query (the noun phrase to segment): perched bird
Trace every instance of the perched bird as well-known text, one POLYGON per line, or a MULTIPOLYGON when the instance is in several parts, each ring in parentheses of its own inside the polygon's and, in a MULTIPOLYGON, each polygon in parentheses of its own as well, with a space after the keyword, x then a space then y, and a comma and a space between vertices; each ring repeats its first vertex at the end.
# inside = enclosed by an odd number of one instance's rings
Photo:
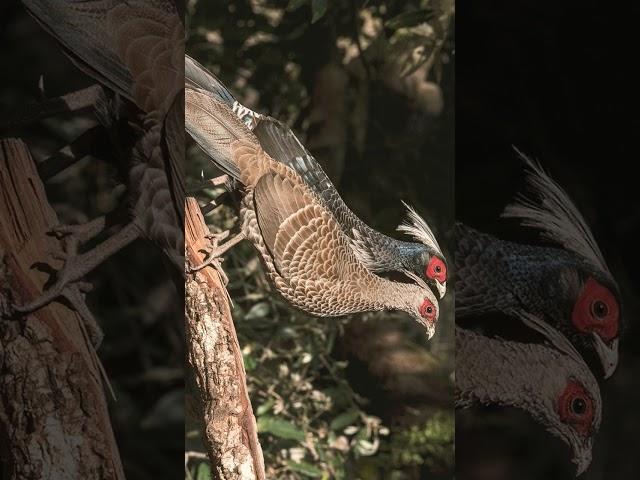
POLYGON ((83 226, 61 227, 58 233, 74 237, 67 259, 54 284, 39 297, 26 304, 14 307, 18 312, 29 312, 44 305, 58 296, 66 296, 69 285, 78 281, 109 256, 140 236, 145 236, 161 249, 180 273, 184 268, 184 243, 183 222, 184 200, 183 157, 184 141, 183 118, 183 82, 184 28, 174 2, 166 0, 135 0, 124 2, 113 0, 72 0, 62 5, 51 0, 23 0, 24 4, 33 17, 64 47, 67 54, 77 67, 115 94, 115 99, 95 106, 98 116, 106 127, 115 129, 114 124, 124 115, 135 140, 126 145, 122 156, 127 170, 131 222, 93 250, 79 254, 76 246, 101 233, 106 221, 102 218, 83 226))
POLYGON ((543 171, 540 165, 523 156, 527 169, 527 182, 534 195, 534 199, 520 198, 519 202, 506 208, 503 216, 521 218, 523 225, 538 229, 542 237, 559 246, 533 246, 502 240, 480 232, 460 223, 455 226, 456 241, 455 262, 458 279, 456 286, 456 313, 461 317, 500 311, 517 316, 519 311, 534 314, 535 323, 529 325, 539 331, 544 323, 560 331, 590 363, 601 364, 605 379, 615 371, 618 361, 618 342, 621 326, 620 292, 590 231, 581 215, 562 188, 543 171))
MULTIPOLYGON (((446 294, 447 267, 443 254, 432 231, 424 219, 412 208, 405 204, 408 211, 408 220, 397 228, 415 238, 415 242, 401 241, 387 236, 371 228, 352 212, 342 199, 334 186, 317 161, 306 149, 287 125, 271 117, 259 114, 243 106, 215 76, 190 57, 185 56, 185 81, 188 86, 227 104, 256 136, 262 148, 271 158, 288 166, 295 171, 336 219, 358 259, 372 272, 393 272, 407 270, 422 278, 437 291, 440 298, 446 294)), ((205 142, 195 131, 192 136, 201 146, 205 142)), ((225 171, 233 177, 235 172, 225 171)))
POLYGON ((200 144, 216 165, 229 174, 243 187, 240 211, 241 232, 221 246, 218 254, 243 239, 248 238, 258 251, 266 268, 266 273, 279 293, 291 304, 309 313, 320 316, 338 316, 356 312, 392 309, 405 311, 425 327, 429 338, 434 334, 439 314, 437 299, 425 282, 410 272, 405 272, 415 283, 404 283, 388 280, 373 274, 364 266, 351 247, 349 239, 340 225, 339 221, 325 205, 318 194, 306 184, 298 173, 288 166, 272 159, 262 148, 257 138, 240 120, 227 104, 202 91, 187 86, 185 90, 185 128, 200 144))
POLYGON ((468 408, 474 406, 491 406, 513 407, 524 410, 535 420, 543 425, 547 431, 567 444, 572 452, 577 476, 583 473, 591 463, 593 440, 601 424, 602 404, 599 387, 591 371, 571 345, 557 332, 552 337, 556 345, 522 343, 489 338, 465 329, 456 327, 456 373, 455 400, 456 408, 468 408))

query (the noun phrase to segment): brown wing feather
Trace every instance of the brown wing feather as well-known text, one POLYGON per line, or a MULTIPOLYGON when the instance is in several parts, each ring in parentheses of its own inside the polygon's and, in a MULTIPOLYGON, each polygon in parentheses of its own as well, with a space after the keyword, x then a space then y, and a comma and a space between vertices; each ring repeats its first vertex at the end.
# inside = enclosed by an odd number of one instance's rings
POLYGON ((291 178, 272 171, 262 176, 256 185, 254 192, 257 219, 266 245, 271 253, 277 268, 285 278, 303 288, 315 288, 319 282, 327 282, 327 286, 345 286, 353 280, 352 275, 366 277, 364 269, 358 263, 334 218, 320 205, 307 187, 291 178))
POLYGON ((272 172, 260 177, 254 190, 254 198, 259 225, 266 245, 273 257, 277 267, 281 269, 285 260, 283 256, 286 246, 290 239, 304 223, 290 224, 289 218, 304 210, 305 206, 313 204, 313 198, 305 192, 301 186, 297 185, 290 179, 272 172))

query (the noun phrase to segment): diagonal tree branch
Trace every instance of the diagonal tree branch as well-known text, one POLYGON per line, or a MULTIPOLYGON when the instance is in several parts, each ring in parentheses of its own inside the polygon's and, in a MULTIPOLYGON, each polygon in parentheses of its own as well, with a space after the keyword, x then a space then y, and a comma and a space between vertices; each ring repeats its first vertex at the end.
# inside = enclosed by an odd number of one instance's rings
MULTIPOLYGON (((218 272, 212 268, 205 268, 193 274, 187 274, 185 282, 185 315, 188 359, 197 388, 204 424, 204 441, 217 478, 221 480, 265 480, 263 453, 258 440, 256 423, 247 390, 243 359, 230 311, 228 295, 218 272)), ((196 199, 187 198, 185 216, 186 265, 199 265, 202 261, 202 250, 211 243, 205 237, 209 232, 196 199)))
MULTIPOLYGON (((0 477, 10 479, 81 478, 125 479, 110 421, 101 376, 101 367, 79 315, 62 303, 54 302, 28 315, 10 317, 0 309, 0 441, 4 446, 0 477)), ((57 263, 47 258, 43 252, 60 251, 59 239, 46 234, 58 223, 55 213, 50 206, 33 160, 25 144, 19 139, 0 140, 0 267, 0 306, 8 300, 7 292, 18 302, 32 299, 40 293, 49 276, 40 266, 57 263)))

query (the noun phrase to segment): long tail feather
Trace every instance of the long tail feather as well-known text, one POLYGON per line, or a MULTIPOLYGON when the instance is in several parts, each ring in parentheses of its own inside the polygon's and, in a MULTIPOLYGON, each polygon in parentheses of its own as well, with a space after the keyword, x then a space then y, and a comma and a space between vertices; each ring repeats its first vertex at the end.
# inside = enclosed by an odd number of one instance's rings
POLYGON ((219 168, 235 179, 240 180, 240 170, 234 159, 232 146, 235 142, 243 140, 259 146, 258 142, 255 136, 240 120, 233 112, 226 103, 217 100, 208 93, 199 89, 187 86, 185 90, 185 128, 203 150, 214 162, 219 168))

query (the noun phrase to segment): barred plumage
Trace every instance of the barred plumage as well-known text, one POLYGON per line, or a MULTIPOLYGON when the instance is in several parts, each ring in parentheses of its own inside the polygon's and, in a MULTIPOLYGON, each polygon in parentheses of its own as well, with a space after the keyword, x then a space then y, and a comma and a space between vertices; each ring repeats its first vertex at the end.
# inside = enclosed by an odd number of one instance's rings
POLYGON ((280 294, 293 305, 318 316, 334 316, 363 311, 393 309, 405 311, 425 327, 430 338, 434 332, 439 313, 437 300, 425 282, 402 283, 390 281, 373 274, 358 260, 338 220, 322 201, 318 194, 306 184, 298 173, 287 165, 272 159, 262 148, 257 138, 234 113, 229 105, 200 90, 186 86, 185 127, 217 165, 225 171, 235 173, 235 177, 244 187, 240 212, 242 233, 254 244, 265 264, 267 273, 280 294))
MULTIPOLYGON (((255 112, 239 103, 222 83, 196 61, 186 55, 185 62, 185 76, 188 87, 226 104, 256 136, 262 148, 271 158, 288 166, 296 172, 337 220, 359 260, 372 272, 394 272, 408 270, 421 277, 438 292, 441 299, 446 292, 446 263, 441 250, 429 226, 412 208, 407 205, 408 219, 397 229, 414 237, 418 242, 406 242, 391 238, 371 228, 349 209, 326 174, 316 160, 302 144, 288 126, 273 118, 255 112)), ((237 173, 227 165, 222 165, 223 170, 235 177, 237 173)), ((196 133, 194 138, 200 143, 196 133)))

